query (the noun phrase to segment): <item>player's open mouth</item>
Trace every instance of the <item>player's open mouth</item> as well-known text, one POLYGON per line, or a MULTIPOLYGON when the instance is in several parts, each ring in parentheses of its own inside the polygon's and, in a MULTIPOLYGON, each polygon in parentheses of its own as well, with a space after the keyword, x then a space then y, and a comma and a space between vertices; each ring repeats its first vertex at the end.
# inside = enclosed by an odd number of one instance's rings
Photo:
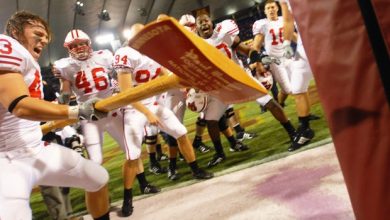
POLYGON ((203 27, 201 28, 203 29, 201 29, 203 33, 208 33, 209 31, 209 27, 207 26, 203 27))
POLYGON ((42 50, 41 48, 36 48, 35 46, 34 51, 35 53, 39 55, 40 55, 40 54, 42 50))

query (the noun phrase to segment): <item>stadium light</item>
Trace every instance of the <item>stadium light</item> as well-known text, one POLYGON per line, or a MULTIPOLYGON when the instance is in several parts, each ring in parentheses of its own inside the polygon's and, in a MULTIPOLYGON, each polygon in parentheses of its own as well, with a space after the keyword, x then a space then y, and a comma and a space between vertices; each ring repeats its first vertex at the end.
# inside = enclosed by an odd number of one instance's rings
POLYGON ((104 10, 103 10, 98 14, 98 18, 104 21, 109 21, 111 19, 109 13, 105 8, 104 10))
POLYGON ((77 1, 75 4, 73 9, 76 14, 84 16, 85 15, 84 8, 83 10, 84 3, 80 1, 77 1))
POLYGON ((111 33, 109 33, 107 34, 98 35, 95 39, 95 42, 99 44, 107 44, 114 40, 115 40, 115 38, 113 34, 111 33))
POLYGON ((130 38, 131 34, 131 30, 130 29, 126 29, 122 31, 124 32, 122 33, 124 38, 127 40, 130 38))
POLYGON ((229 8, 227 8, 227 10, 226 14, 228 15, 235 14, 237 12, 237 8, 231 7, 229 8))

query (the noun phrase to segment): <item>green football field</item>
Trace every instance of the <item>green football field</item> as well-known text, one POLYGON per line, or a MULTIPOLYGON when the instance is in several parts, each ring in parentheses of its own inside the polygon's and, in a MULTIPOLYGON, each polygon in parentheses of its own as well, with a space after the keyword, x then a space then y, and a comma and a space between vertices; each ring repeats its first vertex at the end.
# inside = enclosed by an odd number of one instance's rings
MULTIPOLYGON (((209 169, 211 171, 220 174, 227 168, 250 163, 262 160, 263 161, 276 155, 290 155, 286 152, 289 145, 289 137, 279 122, 274 119, 272 115, 268 112, 262 114, 259 105, 255 102, 248 102, 235 105, 235 110, 239 117, 241 123, 248 132, 259 134, 254 139, 243 141, 251 148, 243 152, 235 152, 233 153, 228 150, 229 145, 226 138, 222 137, 223 144, 225 148, 227 159, 216 167, 209 169)), ((110 136, 106 135, 104 143, 104 167, 109 171, 110 175, 109 189, 112 203, 122 200, 122 193, 123 189, 122 180, 121 167, 124 160, 124 155, 120 150, 116 143, 110 136)), ((329 139, 330 135, 324 115, 322 107, 319 101, 315 86, 313 84, 310 89, 310 97, 312 105, 311 113, 321 117, 320 119, 311 122, 311 126, 315 132, 315 136, 312 142, 318 142, 325 139, 329 139)), ((155 175, 148 172, 148 157, 144 154, 144 163, 147 180, 151 183, 162 188, 173 187, 176 185, 192 179, 191 172, 189 168, 184 161, 178 161, 179 173, 183 176, 177 181, 170 181, 165 174, 155 175)), ((50 219, 45 205, 37 187, 33 191, 30 202, 33 213, 34 219, 50 219)), ((81 189, 71 189, 71 200, 74 213, 85 212, 84 193, 81 189)), ((187 111, 185 117, 185 122, 191 141, 194 137, 195 123, 198 113, 187 111)), ((286 103, 285 111, 296 128, 298 124, 293 98, 289 97, 286 103)), ((206 167, 208 161, 212 158, 214 151, 203 154, 197 153, 198 164, 202 167, 206 167)), ((206 131, 202 138, 207 145, 212 146, 206 131)), ((140 191, 136 180, 135 182, 133 194, 140 195, 140 191)), ((167 167, 169 162, 163 160, 160 165, 167 167)), ((166 144, 162 149, 166 151, 166 144)))

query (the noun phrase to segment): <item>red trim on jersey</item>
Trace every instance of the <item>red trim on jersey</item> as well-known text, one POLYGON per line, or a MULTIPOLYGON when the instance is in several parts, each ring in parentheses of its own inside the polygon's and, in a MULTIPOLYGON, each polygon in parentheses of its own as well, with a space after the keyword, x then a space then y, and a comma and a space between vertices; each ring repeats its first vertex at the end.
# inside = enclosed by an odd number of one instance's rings
POLYGON ((239 29, 237 28, 234 29, 228 32, 230 34, 231 34, 237 31, 239 29))
POLYGON ((223 26, 219 25, 218 26, 216 30, 216 32, 218 32, 219 33, 222 27, 223 26))
POLYGON ((5 55, 0 55, 0 58, 6 58, 15 60, 19 61, 22 61, 22 59, 17 57, 5 55))
POLYGON ((1 61, 0 59, 0 64, 9 64, 17 66, 20 66, 20 63, 11 62, 7 61, 1 61))

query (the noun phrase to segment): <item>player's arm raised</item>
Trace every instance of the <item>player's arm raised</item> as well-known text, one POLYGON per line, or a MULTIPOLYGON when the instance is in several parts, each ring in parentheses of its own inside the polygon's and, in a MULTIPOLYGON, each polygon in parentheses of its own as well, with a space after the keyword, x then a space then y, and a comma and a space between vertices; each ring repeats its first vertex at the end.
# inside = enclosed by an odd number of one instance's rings
POLYGON ((283 39, 285 40, 289 40, 289 41, 293 40, 294 30, 294 20, 292 15, 288 7, 288 3, 284 0, 280 1, 279 1, 281 6, 283 21, 283 39))
POLYGON ((291 58, 293 55, 293 51, 290 45, 292 40, 293 41, 297 42, 297 35, 294 31, 294 20, 290 10, 289 10, 287 1, 285 0, 281 0, 280 3, 282 11, 283 23, 283 36, 284 42, 283 40, 284 56, 287 58, 291 58))

